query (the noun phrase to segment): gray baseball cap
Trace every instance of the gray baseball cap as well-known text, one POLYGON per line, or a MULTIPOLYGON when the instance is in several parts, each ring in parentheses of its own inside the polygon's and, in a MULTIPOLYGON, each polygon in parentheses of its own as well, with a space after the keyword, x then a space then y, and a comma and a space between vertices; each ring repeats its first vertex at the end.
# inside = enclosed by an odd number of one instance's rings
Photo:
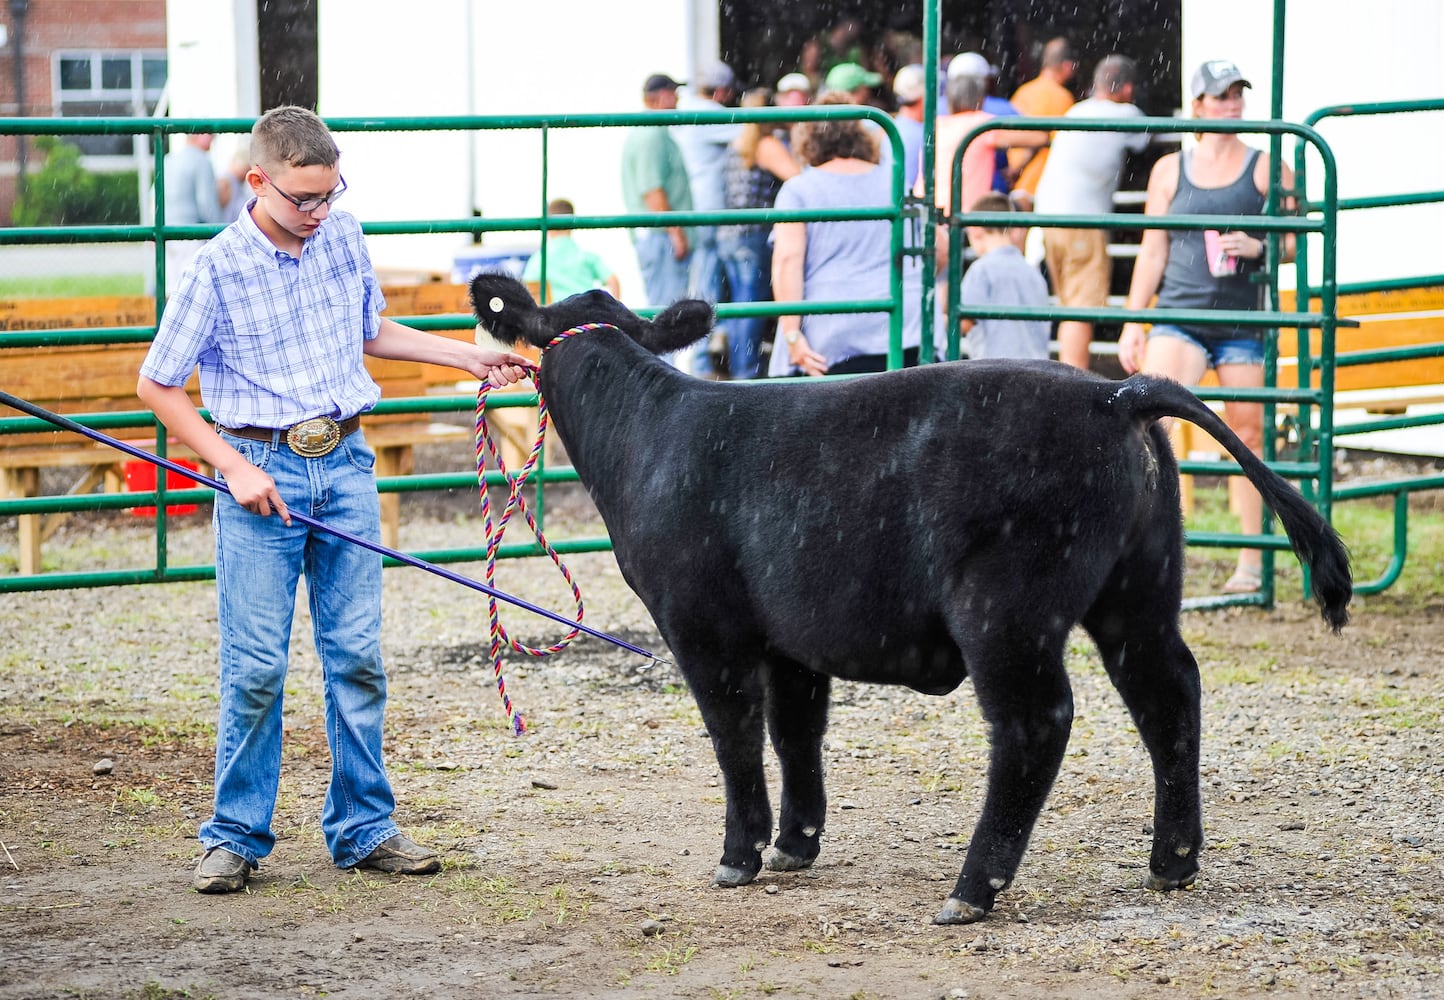
POLYGON ((1191 85, 1191 91, 1194 99, 1207 94, 1214 97, 1221 97, 1235 82, 1240 82, 1246 87, 1251 88, 1251 84, 1243 75, 1234 62, 1226 60, 1210 60, 1203 63, 1193 75, 1191 85))

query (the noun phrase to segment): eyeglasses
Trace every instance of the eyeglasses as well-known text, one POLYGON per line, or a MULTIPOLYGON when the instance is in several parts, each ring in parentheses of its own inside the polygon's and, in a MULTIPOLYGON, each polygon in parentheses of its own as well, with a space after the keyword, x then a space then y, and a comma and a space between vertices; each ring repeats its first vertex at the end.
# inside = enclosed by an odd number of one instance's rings
POLYGON ((347 185, 343 175, 339 175, 340 181, 336 188, 326 195, 301 199, 294 196, 279 188, 258 164, 255 168, 278 194, 295 206, 299 212, 308 214, 333 203, 346 191, 347 185))

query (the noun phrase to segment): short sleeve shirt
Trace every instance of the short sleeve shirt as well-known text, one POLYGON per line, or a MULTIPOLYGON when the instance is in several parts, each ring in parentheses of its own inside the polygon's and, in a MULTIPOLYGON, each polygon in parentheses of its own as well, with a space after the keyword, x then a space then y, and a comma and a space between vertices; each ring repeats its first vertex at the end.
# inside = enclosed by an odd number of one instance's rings
MULTIPOLYGON (((1113 210, 1112 197, 1119 184, 1122 167, 1129 152, 1139 152, 1148 145, 1148 134, 1082 130, 1062 130, 1053 137, 1049 157, 1036 191, 1034 210, 1040 213, 1078 214, 1106 214, 1113 210)), ((1143 113, 1136 105, 1090 98, 1074 105, 1065 116, 1071 119, 1129 119, 1142 117, 1143 113)))
MULTIPOLYGON (((993 115, 980 111, 955 113, 938 119, 936 129, 936 164, 935 195, 937 206, 946 213, 951 213, 951 181, 953 162, 963 138, 974 128, 992 119, 993 115)), ((964 151, 962 185, 962 205, 958 210, 965 210, 984 194, 991 190, 994 170, 995 145, 992 131, 978 135, 964 151)), ((920 178, 914 194, 922 195, 922 183, 920 178)))
MULTIPOLYGON (((559 301, 574 294, 600 287, 612 276, 613 272, 598 255, 582 248, 570 236, 552 236, 546 246, 546 261, 547 279, 552 301, 559 301)), ((541 281, 542 255, 537 251, 528 260, 521 279, 525 282, 541 281)))
POLYGON ((690 211, 693 205, 687 171, 680 148, 666 126, 638 126, 630 130, 624 143, 622 158, 622 186, 625 208, 631 214, 649 213, 644 197, 651 190, 662 189, 672 211, 690 211))
POLYGON ((275 247, 246 212, 201 249, 161 316, 156 335, 140 373, 161 385, 181 386, 198 365, 202 398, 214 421, 225 426, 284 427, 315 416, 327 415, 344 419, 373 407, 381 392, 364 365, 363 343, 377 335, 385 303, 357 219, 334 209, 304 244, 299 259, 275 247))
MULTIPOLYGON (((961 304, 980 306, 1045 306, 1049 303, 1047 286, 1038 269, 1030 264, 1014 246, 999 246, 981 257, 964 272, 959 293, 961 304)), ((1050 322, 1042 320, 1001 319, 977 319, 966 337, 969 358, 1026 358, 1047 360, 1049 354, 1050 322)))

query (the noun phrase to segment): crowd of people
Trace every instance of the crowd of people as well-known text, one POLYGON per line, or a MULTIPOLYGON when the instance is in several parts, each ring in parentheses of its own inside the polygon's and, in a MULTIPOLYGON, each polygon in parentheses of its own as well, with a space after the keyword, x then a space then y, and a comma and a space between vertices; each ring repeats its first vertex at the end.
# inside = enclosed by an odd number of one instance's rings
MULTIPOLYGON (((620 166, 627 213, 758 208, 790 203, 798 190, 819 197, 817 182, 800 177, 824 165, 808 161, 801 141, 815 131, 808 122, 774 128, 729 123, 631 129, 620 166)), ((805 46, 799 68, 778 78, 775 88, 742 89, 731 69, 721 62, 700 68, 690 86, 658 73, 643 83, 643 107, 654 110, 699 110, 834 103, 878 106, 887 97, 900 136, 906 189, 920 199, 927 188, 920 174, 927 82, 923 65, 913 61, 900 66, 889 80, 860 54, 856 33, 842 22, 805 46)), ((992 193, 1005 211, 1108 213, 1126 157, 1148 141, 1143 133, 993 129, 975 136, 964 152, 960 205, 974 211, 992 193)), ((980 52, 961 52, 946 60, 936 122, 934 196, 942 213, 952 213, 952 164, 965 136, 992 118, 1015 115, 1120 118, 1143 114, 1132 102, 1137 72, 1132 60, 1116 54, 1099 60, 1087 98, 1077 102, 1070 86, 1079 67, 1068 40, 1057 37, 1043 46, 1037 76, 1018 87, 1010 101, 994 93, 999 70, 980 52)), ((776 292, 792 284, 797 227, 753 224, 635 229, 633 237, 647 301, 660 306, 686 294, 715 302, 785 301, 776 292)), ((1011 273, 1046 256, 1048 282, 1013 282, 1008 294, 1029 293, 1028 305, 1045 305, 1051 291, 1065 306, 1098 307, 1105 304, 1111 278, 1107 230, 1047 230, 1039 259, 1028 263, 1022 256, 1029 227, 1021 221, 1000 233, 1020 253, 1011 273)), ((701 377, 751 378, 761 374, 770 321, 746 316, 725 321, 709 344, 676 361, 701 377)), ((831 193, 828 208, 887 203, 892 150, 875 121, 854 121, 870 148, 862 155, 834 158, 871 164, 884 187, 876 198, 858 181, 831 193)), ((1000 320, 966 333, 969 357, 998 356, 1006 344, 1033 343, 1038 323, 999 336, 1000 320)), ((887 273, 891 249, 884 227, 852 222, 843 227, 851 257, 867 247, 879 272, 887 273)), ((805 337, 804 328, 828 322, 820 317, 783 317, 771 353, 771 373, 832 368, 789 364, 789 336, 805 337)), ((801 233, 814 236, 812 258, 802 260, 815 288, 850 270, 845 262, 819 254, 829 224, 811 223, 801 233)), ((1074 321, 1061 324, 1057 333, 1060 360, 1087 368, 1093 324, 1074 321)), ((969 266, 996 242, 979 230, 969 233, 969 266)), ((948 258, 950 229, 939 226, 935 265, 942 279, 948 258)), ((978 278, 962 292, 964 303, 996 286, 978 278)), ((852 299, 871 283, 839 282, 852 299)), ((901 43, 894 47, 910 55, 921 50, 901 43)), ((909 348, 918 346, 911 326, 909 348)))
MULTIPOLYGON (((961 203, 969 212, 1017 213, 1017 225, 967 227, 968 254, 959 294, 962 305, 1103 308, 1113 281, 1109 228, 1046 227, 1046 216, 1109 214, 1127 157, 1146 148, 1148 134, 1085 126, 1055 130, 994 128, 976 135, 963 153, 961 203), (1023 253, 1032 218, 1038 218, 1041 251, 1034 260, 1023 253)), ((891 200, 891 146, 873 121, 848 119, 794 123, 789 129, 737 124, 633 128, 624 154, 623 177, 629 213, 724 208, 832 209, 886 204, 891 200)), ((647 300, 659 306, 687 294, 714 302, 829 301, 888 297, 893 250, 886 221, 821 221, 731 225, 698 230, 638 228, 634 237, 647 300)), ((1139 71, 1133 59, 1114 53, 1097 58, 1086 94, 1074 97, 1079 62, 1066 38, 1043 45, 1037 74, 1006 99, 994 93, 998 71, 980 52, 961 52, 945 62, 936 128, 934 198, 943 215, 953 212, 951 173, 962 142, 978 125, 1006 115, 1104 121, 1143 117, 1134 100, 1139 71)), ((920 170, 927 82, 921 64, 903 64, 891 79, 848 56, 843 35, 826 52, 767 88, 744 91, 725 64, 705 68, 692 88, 659 73, 644 82, 644 106, 656 109, 860 104, 878 106, 879 94, 891 95, 908 189, 918 198, 927 190, 920 170)), ((1257 309, 1261 286, 1252 279, 1267 251, 1261 234, 1146 229, 1132 277, 1127 306, 1257 309)), ((1260 214, 1268 188, 1268 158, 1229 133, 1200 133, 1197 148, 1161 157, 1149 178, 1145 214, 1260 214)), ((1263 328, 1125 324, 1118 345, 1124 371, 1146 371, 1195 385, 1210 367, 1228 388, 1261 385, 1263 328)), ((774 376, 876 371, 887 367, 888 326, 874 313, 779 315, 766 374, 774 376)), ((1094 323, 1074 318, 1053 324, 1038 319, 964 319, 959 330, 970 358, 1047 358, 1055 346, 1058 360, 1086 369, 1091 365, 1094 323)), ((710 344, 675 362, 702 377, 752 378, 763 373, 769 320, 750 316, 726 320, 710 344)), ((1191 111, 1195 118, 1241 117, 1246 79, 1231 61, 1206 62, 1191 78, 1191 111)), ((920 349, 921 267, 917 254, 904 254, 904 363, 912 364, 920 349)), ((1256 450, 1263 443, 1260 405, 1233 401, 1225 406, 1225 420, 1256 450)), ((1258 590, 1260 552, 1243 549, 1230 592, 1258 590)), ((1237 502, 1245 531, 1260 531, 1259 497, 1242 482, 1237 502)), ((937 228, 938 287, 946 290, 949 228, 937 228)), ((939 322, 936 347, 948 342, 939 322)))

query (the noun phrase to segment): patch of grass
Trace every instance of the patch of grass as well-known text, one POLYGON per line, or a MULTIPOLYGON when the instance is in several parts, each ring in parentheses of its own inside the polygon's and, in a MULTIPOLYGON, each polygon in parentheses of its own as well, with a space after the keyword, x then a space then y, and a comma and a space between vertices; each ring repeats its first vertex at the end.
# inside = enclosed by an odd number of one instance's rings
MULTIPOLYGON (((1385 593, 1398 600, 1397 613, 1408 615, 1420 599, 1439 595, 1444 574, 1444 514, 1420 509, 1416 503, 1409 512, 1407 534, 1407 555, 1399 578, 1385 593)), ((1394 517, 1392 499, 1382 498, 1335 504, 1333 511, 1333 525, 1349 548, 1356 581, 1365 582, 1380 578, 1392 556, 1394 544, 1394 517)), ((1238 519, 1228 512, 1227 491, 1222 486, 1195 490, 1195 507, 1185 523, 1190 532, 1238 532, 1238 519)), ((1215 592, 1232 569, 1235 553, 1231 550, 1207 550, 1190 548, 1190 594, 1215 592), (1205 560, 1211 569, 1205 577, 1198 573, 1205 560)), ((1302 595, 1302 575, 1298 562, 1289 552, 1276 553, 1277 593, 1282 601, 1302 595)))
POLYGON ((1444 729, 1444 697, 1432 694, 1407 692, 1385 687, 1365 695, 1359 696, 1357 700, 1361 706, 1371 710, 1372 714, 1394 732, 1417 729, 1432 733, 1444 729))
POLYGON ((146 982, 139 990, 123 993, 124 1000, 215 1000, 216 994, 208 991, 202 992, 195 986, 171 988, 152 980, 146 982))
POLYGON ((1302 759, 1303 751, 1294 745, 1276 740, 1268 744, 1265 751, 1270 760, 1302 759))
POLYGON ((919 779, 919 785, 923 791, 930 793, 936 793, 940 791, 949 792, 957 792, 963 788, 961 778, 954 774, 939 771, 921 775, 919 779))
POLYGON ((0 279, 0 298, 13 300, 113 296, 137 296, 145 294, 145 276, 140 274, 97 274, 93 275, 66 275, 0 279))
POLYGON ((666 975, 677 975, 695 956, 698 950, 696 946, 663 944, 648 957, 645 967, 646 971, 666 975))
POLYGON ((153 811, 163 805, 163 799, 154 789, 147 787, 132 787, 118 793, 112 811, 134 814, 153 811))

